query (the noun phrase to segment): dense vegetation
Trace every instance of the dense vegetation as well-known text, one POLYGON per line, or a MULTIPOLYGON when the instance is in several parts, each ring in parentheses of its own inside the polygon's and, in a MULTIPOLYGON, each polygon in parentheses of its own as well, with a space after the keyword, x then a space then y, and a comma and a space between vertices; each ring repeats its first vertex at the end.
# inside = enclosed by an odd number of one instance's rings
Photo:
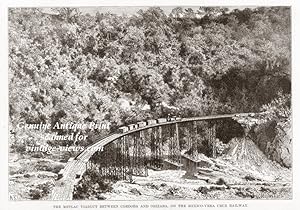
POLYGON ((195 116, 219 113, 252 112, 271 110, 276 116, 285 117, 289 115, 291 80, 291 44, 290 9, 285 7, 276 7, 236 10, 206 7, 195 11, 191 9, 174 8, 171 14, 166 14, 157 6, 130 16, 122 16, 110 13, 84 14, 73 8, 55 8, 52 13, 44 13, 43 9, 33 8, 9 9, 9 109, 12 128, 16 128, 16 124, 22 120, 28 123, 38 123, 106 121, 110 122, 115 126, 152 117, 165 116, 171 110, 162 104, 178 107, 172 114, 183 116, 195 116), (122 100, 130 102, 130 108, 122 106, 122 100), (149 105, 150 110, 144 110, 145 105, 149 105))

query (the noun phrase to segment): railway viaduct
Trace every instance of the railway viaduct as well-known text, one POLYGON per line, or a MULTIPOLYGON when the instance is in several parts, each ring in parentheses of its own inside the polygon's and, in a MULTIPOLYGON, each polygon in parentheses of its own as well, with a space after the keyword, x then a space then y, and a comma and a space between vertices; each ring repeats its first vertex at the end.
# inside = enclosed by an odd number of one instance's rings
MULTIPOLYGON (((218 127, 230 120, 238 121, 246 136, 250 128, 238 119, 256 116, 260 114, 248 113, 241 113, 239 114, 231 114, 207 116, 202 117, 180 118, 149 120, 148 121, 121 127, 118 131, 113 133, 98 140, 93 144, 89 146, 82 152, 75 157, 70 159, 64 168, 59 174, 59 179, 57 180, 50 196, 50 200, 72 200, 74 188, 86 171, 91 168, 96 169, 103 179, 126 179, 131 180, 133 176, 147 176, 149 167, 155 170, 167 169, 165 167, 170 167, 174 169, 181 169, 183 165, 182 162, 182 156, 185 151, 189 151, 190 154, 196 151, 199 145, 201 140, 206 139, 212 149, 211 154, 212 158, 216 156, 215 143, 218 127), (181 137, 183 131, 188 132, 188 139, 183 143, 181 137)), ((230 129, 225 132, 232 132, 230 129)))

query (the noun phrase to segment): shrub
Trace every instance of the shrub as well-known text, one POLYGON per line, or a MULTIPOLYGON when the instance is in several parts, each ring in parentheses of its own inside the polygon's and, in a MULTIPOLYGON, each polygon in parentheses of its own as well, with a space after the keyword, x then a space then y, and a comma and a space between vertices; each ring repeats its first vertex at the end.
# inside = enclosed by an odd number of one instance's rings
POLYGON ((59 173, 60 170, 64 168, 64 166, 62 165, 55 165, 52 169, 51 171, 54 173, 59 173))
POLYGON ((223 178, 219 178, 217 182, 215 183, 218 185, 226 185, 226 183, 224 179, 223 178))
POLYGON ((49 182, 46 183, 38 184, 35 189, 30 189, 29 194, 29 195, 33 200, 37 200, 40 199, 45 196, 49 194, 50 193, 50 189, 52 184, 49 182))
POLYGON ((285 118, 289 118, 291 115, 291 108, 290 110, 291 104, 291 94, 282 94, 280 91, 277 98, 273 99, 270 103, 266 104, 261 107, 260 111, 267 112, 269 120, 279 120, 285 118))
POLYGON ((34 200, 39 200, 42 196, 42 194, 40 190, 34 189, 30 189, 29 194, 30 197, 34 200))

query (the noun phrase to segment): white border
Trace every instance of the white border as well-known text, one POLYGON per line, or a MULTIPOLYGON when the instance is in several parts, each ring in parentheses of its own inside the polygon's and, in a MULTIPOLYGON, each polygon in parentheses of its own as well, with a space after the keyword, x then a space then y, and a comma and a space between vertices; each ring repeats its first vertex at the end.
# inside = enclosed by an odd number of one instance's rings
MULTIPOLYGON (((0 95, 1 100, 0 107, 0 125, 1 139, 0 152, 1 156, 0 161, 0 192, 1 198, 0 209, 21 209, 42 210, 54 209, 52 205, 59 204, 118 204, 147 203, 147 201, 139 201, 135 202, 131 201, 118 202, 114 201, 66 201, 62 202, 58 201, 8 201, 8 156, 7 152, 8 144, 8 65, 7 53, 8 51, 7 30, 7 7, 44 7, 67 6, 79 7, 82 6, 124 6, 128 5, 133 6, 171 6, 175 5, 184 6, 239 6, 292 6, 292 89, 293 111, 293 199, 281 201, 273 200, 249 200, 227 201, 223 200, 219 201, 202 200, 176 201, 150 201, 154 204, 160 204, 164 203, 169 204, 178 203, 183 204, 196 203, 200 204, 245 203, 249 206, 243 209, 274 209, 295 210, 300 208, 300 182, 298 177, 300 177, 299 168, 300 152, 298 152, 300 143, 299 129, 299 94, 295 91, 300 90, 298 81, 299 75, 300 60, 299 55, 299 29, 300 9, 295 0, 271 0, 265 1, 253 0, 249 1, 243 0, 230 0, 224 1, 218 0, 184 0, 151 0, 133 0, 129 1, 113 0, 56 0, 10 0, 0 1, 0 38, 1 42, 0 55, 1 62, 0 69, 1 74, 0 81, 1 88, 0 95)), ((215 208, 199 208, 202 209, 217 209, 215 208)), ((219 209, 233 209, 231 208, 216 208, 219 209)))

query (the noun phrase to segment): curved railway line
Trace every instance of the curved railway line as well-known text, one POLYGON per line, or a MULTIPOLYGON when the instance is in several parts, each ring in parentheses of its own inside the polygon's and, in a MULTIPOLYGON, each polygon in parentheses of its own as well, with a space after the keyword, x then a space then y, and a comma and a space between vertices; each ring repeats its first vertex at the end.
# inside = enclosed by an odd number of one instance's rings
POLYGON ((130 130, 126 130, 120 133, 116 132, 102 138, 95 143, 89 146, 82 152, 74 158, 70 158, 64 169, 60 173, 61 179, 57 180, 50 196, 50 200, 72 200, 74 187, 78 182, 86 170, 86 164, 92 156, 97 150, 97 149, 102 148, 106 145, 124 136, 137 132, 151 128, 157 127, 165 125, 169 125, 178 123, 178 124, 186 122, 201 121, 212 120, 216 120, 232 118, 238 116, 247 116, 252 114, 250 113, 241 113, 237 114, 230 114, 207 116, 201 117, 181 118, 177 120, 175 118, 171 121, 167 121, 154 124, 149 124, 142 127, 136 127, 130 130))

